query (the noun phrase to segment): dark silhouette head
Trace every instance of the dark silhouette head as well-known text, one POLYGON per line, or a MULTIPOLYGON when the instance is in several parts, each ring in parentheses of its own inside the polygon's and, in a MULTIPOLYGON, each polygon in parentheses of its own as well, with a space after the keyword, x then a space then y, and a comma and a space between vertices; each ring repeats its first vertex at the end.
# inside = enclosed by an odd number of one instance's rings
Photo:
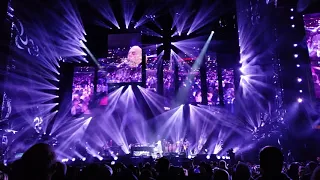
POLYGON ((273 175, 271 176, 281 174, 283 165, 284 158, 282 153, 281 150, 275 147, 269 146, 265 147, 260 151, 260 166, 263 176, 264 174, 273 175))
POLYGON ((312 173, 317 167, 317 163, 316 163, 312 161, 307 164, 308 171, 312 173))
POLYGON ((219 162, 219 168, 226 170, 227 170, 227 166, 226 161, 222 160, 219 162))
POLYGON ((313 172, 312 177, 311 175, 311 180, 319 180, 320 178, 320 166, 316 168, 313 172))
POLYGON ((65 164, 58 162, 56 164, 56 171, 52 177, 52 180, 61 180, 65 179, 67 170, 67 166, 65 164))
POLYGON ((23 155, 21 159, 22 165, 23 168, 22 173, 25 178, 26 179, 41 180, 45 180, 49 179, 50 180, 53 174, 55 173, 56 169, 56 157, 55 153, 52 149, 48 144, 40 143, 33 146, 26 151, 23 155))
POLYGON ((216 180, 229 180, 229 174, 226 170, 220 169, 215 169, 213 175, 213 179, 216 180))
POLYGON ((251 177, 251 172, 249 168, 246 164, 242 163, 239 163, 236 167, 236 168, 233 179, 236 180, 249 180, 251 177))
POLYGON ((169 172, 170 164, 169 160, 163 157, 159 159, 158 160, 156 166, 156 170, 160 173, 165 173, 169 172))
POLYGON ((287 174, 290 178, 294 180, 299 179, 299 164, 297 163, 294 163, 290 164, 287 174))

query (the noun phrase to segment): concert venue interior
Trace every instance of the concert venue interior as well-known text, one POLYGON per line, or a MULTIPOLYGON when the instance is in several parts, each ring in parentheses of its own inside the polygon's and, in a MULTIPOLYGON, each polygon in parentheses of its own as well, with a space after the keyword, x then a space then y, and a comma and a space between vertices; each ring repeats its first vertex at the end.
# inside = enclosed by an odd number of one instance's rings
POLYGON ((1 62, 1 143, 1 161, 8 164, 21 157, 28 148, 37 143, 44 142, 53 146, 59 160, 68 163, 95 161, 115 161, 127 158, 156 158, 161 156, 192 159, 224 159, 228 161, 239 159, 256 161, 259 150, 266 145, 272 145, 281 149, 286 157, 298 160, 315 159, 319 156, 319 143, 320 53, 320 13, 318 4, 307 4, 303 1, 267 0, 203 0, 199 1, 147 0, 99 0, 89 1, 83 0, 33 1, 10 0, 1 2, 1 62))

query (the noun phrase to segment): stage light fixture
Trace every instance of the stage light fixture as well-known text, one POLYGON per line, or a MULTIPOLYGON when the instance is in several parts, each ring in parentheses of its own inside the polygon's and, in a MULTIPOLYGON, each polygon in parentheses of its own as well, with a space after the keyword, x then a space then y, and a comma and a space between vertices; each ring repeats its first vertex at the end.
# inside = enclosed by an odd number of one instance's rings
POLYGON ((300 104, 301 102, 302 104, 303 100, 302 98, 298 98, 297 100, 300 104))
POLYGON ((295 9, 291 8, 290 11, 293 12, 294 10, 295 9))
POLYGON ((303 93, 303 90, 299 90, 300 93, 303 93))
POLYGON ((296 67, 300 67, 300 64, 297 64, 296 67))
POLYGON ((115 165, 115 161, 111 161, 111 165, 115 165))
POLYGON ((76 159, 74 158, 72 158, 73 163, 76 159))
POLYGON ((226 157, 224 156, 222 156, 222 159, 226 159, 226 157))
POLYGON ((295 47, 299 46, 297 44, 293 44, 294 48, 295 47))
POLYGON ((302 78, 297 78, 297 80, 299 83, 302 82, 302 78))
POLYGON ((98 160, 103 161, 103 158, 101 157, 98 158, 100 159, 98 160))
POLYGON ((192 158, 191 155, 188 155, 188 159, 191 159, 192 158))
POLYGON ((230 159, 230 156, 226 156, 226 159, 230 159))
POLYGON ((290 19, 293 20, 294 18, 294 16, 291 16, 290 19))
POLYGON ((116 157, 115 155, 114 160, 117 161, 118 159, 117 155, 116 157))
POLYGON ((300 56, 298 54, 294 54, 294 57, 297 58, 300 56))
POLYGON ((207 155, 206 158, 207 159, 209 160, 210 159, 210 155, 207 155))
POLYGON ((85 156, 83 159, 82 157, 82 161, 86 161, 86 160, 85 156))
POLYGON ((295 25, 294 24, 290 27, 295 28, 295 25))
POLYGON ((221 159, 221 156, 217 156, 217 159, 221 159))
POLYGON ((212 34, 216 33, 214 32, 216 31, 211 31, 212 34))

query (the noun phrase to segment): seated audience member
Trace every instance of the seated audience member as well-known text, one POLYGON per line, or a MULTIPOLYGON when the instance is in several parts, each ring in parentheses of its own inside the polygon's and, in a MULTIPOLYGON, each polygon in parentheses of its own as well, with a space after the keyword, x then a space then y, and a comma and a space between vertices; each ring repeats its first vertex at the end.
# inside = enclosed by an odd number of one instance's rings
POLYGON ((229 180, 229 174, 226 170, 220 169, 215 169, 213 173, 213 179, 216 180, 229 180))
POLYGON ((57 161, 56 171, 52 177, 52 180, 64 180, 66 177, 67 170, 67 166, 65 164, 58 162, 57 161))
POLYGON ((314 170, 310 180, 319 180, 320 178, 320 166, 318 167, 314 170))
POLYGON ((260 177, 257 178, 257 180, 289 180, 290 178, 286 175, 282 173, 282 170, 284 158, 282 153, 281 150, 275 147, 269 146, 267 146, 260 151, 260 169, 261 173, 260 177))
POLYGON ((159 179, 163 180, 162 179, 168 180, 167 179, 169 176, 170 163, 169 160, 163 157, 159 159, 158 158, 156 165, 156 169, 158 173, 158 177, 155 179, 161 180, 159 179))
POLYGON ((292 163, 292 165, 291 163, 287 172, 287 175, 293 180, 299 180, 299 164, 297 163, 292 163))
POLYGON ((20 180, 22 179, 31 180, 51 180, 53 174, 55 173, 56 169, 56 157, 55 153, 48 144, 40 143, 33 146, 26 151, 23 155, 19 163, 17 171, 13 173, 18 173, 20 177, 20 180))
POLYGON ((91 164, 83 170, 81 178, 83 180, 106 180, 110 179, 113 173, 112 169, 108 166, 107 165, 91 164))
POLYGON ((235 169, 234 176, 231 178, 234 180, 250 180, 251 178, 251 172, 249 168, 246 164, 242 163, 241 163, 237 164, 237 165, 235 169))
POLYGON ((219 168, 222 169, 226 170, 227 171, 228 170, 227 166, 226 161, 222 160, 219 162, 219 168))
POLYGON ((314 162, 309 162, 306 167, 305 174, 303 175, 301 179, 304 180, 310 180, 312 175, 312 174, 317 167, 317 164, 314 162))

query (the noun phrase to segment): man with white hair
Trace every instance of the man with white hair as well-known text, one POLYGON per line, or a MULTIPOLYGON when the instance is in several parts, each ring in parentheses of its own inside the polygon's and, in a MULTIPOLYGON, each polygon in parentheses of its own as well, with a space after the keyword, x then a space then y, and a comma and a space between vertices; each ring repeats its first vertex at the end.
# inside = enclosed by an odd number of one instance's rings
POLYGON ((131 67, 138 67, 142 62, 142 49, 138 46, 135 46, 131 47, 128 53, 128 54, 127 58, 128 62, 127 64, 131 67))
POLYGON ((123 82, 128 82, 141 81, 139 80, 139 76, 141 78, 142 62, 142 49, 138 46, 135 46, 131 47, 128 53, 127 57, 123 62, 118 65, 118 69, 116 72, 116 79, 123 82), (121 79, 125 79, 126 80, 121 80, 121 79))

